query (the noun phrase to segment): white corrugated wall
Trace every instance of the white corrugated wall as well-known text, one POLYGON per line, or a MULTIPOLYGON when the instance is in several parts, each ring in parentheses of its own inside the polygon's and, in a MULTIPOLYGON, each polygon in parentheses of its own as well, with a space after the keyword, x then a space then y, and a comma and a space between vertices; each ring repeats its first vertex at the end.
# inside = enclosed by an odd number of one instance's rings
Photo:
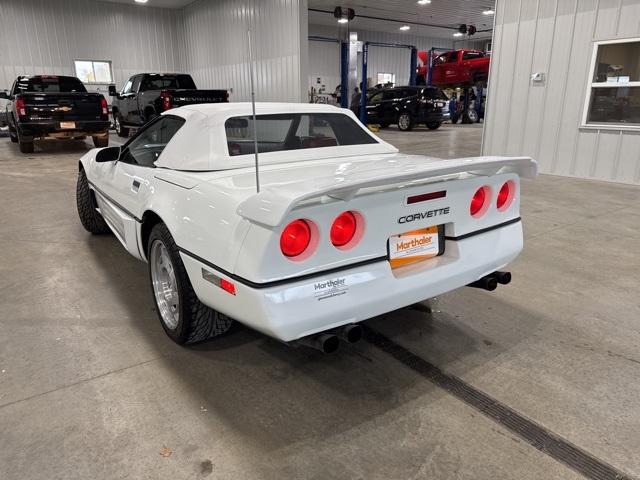
POLYGON ((183 9, 185 44, 182 49, 184 69, 193 75, 197 83, 204 88, 233 88, 232 100, 250 100, 247 29, 252 28, 257 99, 261 101, 298 101, 306 99, 307 78, 302 79, 302 72, 306 71, 307 43, 300 40, 307 37, 306 0, 199 0, 183 9))
MULTIPOLYGON (((369 52, 367 77, 376 79, 378 73, 396 73, 396 85, 408 84, 410 72, 410 49, 371 46, 369 52)), ((309 69, 310 77, 319 76, 330 78, 337 78, 337 82, 332 88, 340 83, 340 52, 338 44, 322 44, 322 42, 309 41, 309 69)), ((428 37, 412 32, 393 34, 395 33, 379 32, 353 29, 358 32, 358 40, 383 43, 403 44, 416 46, 420 50, 427 50, 434 47, 453 48, 453 40, 428 37)), ((346 39, 346 29, 342 27, 332 27, 320 25, 309 25, 309 34, 333 38, 346 39)), ((361 65, 358 65, 358 72, 361 73, 361 65)))
POLYGON ((636 184, 640 184, 640 132, 580 128, 594 41, 640 36, 640 0, 498 0, 489 93, 488 115, 483 148, 485 154, 529 155, 538 160, 541 172, 569 176, 636 184), (543 71, 547 76, 545 85, 531 85, 530 74, 543 71))
POLYGON ((0 0, 0 89, 10 88, 16 77, 23 74, 58 74, 75 75, 73 60, 78 59, 111 60, 115 83, 120 85, 133 74, 148 71, 175 71, 178 67, 178 46, 176 40, 181 31, 177 28, 180 11, 104 2, 89 2, 85 0, 0 0))

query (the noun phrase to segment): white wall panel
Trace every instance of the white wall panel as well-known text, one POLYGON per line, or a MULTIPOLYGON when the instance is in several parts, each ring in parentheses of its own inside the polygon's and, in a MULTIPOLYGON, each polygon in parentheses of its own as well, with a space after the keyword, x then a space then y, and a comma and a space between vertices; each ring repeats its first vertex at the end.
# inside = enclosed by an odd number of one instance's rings
POLYGON ((179 11, 102 2, 79 0, 54 1, 50 0, 1 0, 0 8, 0 88, 9 88, 16 77, 22 74, 61 74, 74 75, 73 60, 78 59, 111 60, 115 82, 120 86, 130 75, 144 71, 175 71, 178 67, 178 59, 179 11))
MULTIPOLYGON (((410 49, 371 46, 369 52, 367 76, 375 81, 378 73, 396 73, 396 84, 408 84, 410 72, 410 49)), ((453 40, 434 38, 421 36, 415 32, 397 33, 399 34, 361 30, 357 30, 359 40, 373 42, 412 45, 421 50, 428 50, 434 47, 450 49, 454 47, 453 40)), ((329 50, 321 42, 309 41, 310 73, 314 73, 318 76, 337 77, 338 81, 336 85, 340 83, 340 58, 338 45, 333 46, 337 54, 329 56, 324 54, 329 50)), ((347 36, 346 28, 320 25, 309 25, 309 35, 315 35, 345 40, 347 36)), ((358 67, 359 78, 361 78, 361 63, 358 67)), ((358 60, 361 62, 361 55, 358 60)))
POLYGON ((498 0, 496 11, 496 24, 483 150, 485 154, 531 155, 539 161, 541 172, 586 178, 640 184, 640 132, 580 128, 582 111, 585 99, 593 42, 600 40, 640 36, 640 0, 498 0), (547 75, 545 85, 533 85, 530 81, 530 74, 541 71, 547 75))
POLYGON ((245 101, 250 99, 248 48, 247 30, 251 28, 255 64, 256 96, 257 101, 298 101, 306 99, 306 41, 302 42, 301 38, 306 39, 306 0, 199 0, 183 9, 183 31, 185 36, 181 62, 185 70, 193 75, 197 83, 204 88, 233 88, 232 101, 245 101))

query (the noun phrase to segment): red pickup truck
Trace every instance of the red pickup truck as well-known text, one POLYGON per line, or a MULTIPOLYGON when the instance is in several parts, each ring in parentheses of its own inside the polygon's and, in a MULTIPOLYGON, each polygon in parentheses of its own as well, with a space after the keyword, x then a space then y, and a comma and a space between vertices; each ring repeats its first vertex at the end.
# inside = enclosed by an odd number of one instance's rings
MULTIPOLYGON (((468 84, 474 84, 488 79, 490 61, 490 57, 481 51, 461 49, 441 54, 434 58, 432 72, 432 84, 438 86, 456 86, 468 84)), ((418 69, 418 76, 426 79, 428 76, 428 51, 422 51, 417 53, 422 64, 418 69)))

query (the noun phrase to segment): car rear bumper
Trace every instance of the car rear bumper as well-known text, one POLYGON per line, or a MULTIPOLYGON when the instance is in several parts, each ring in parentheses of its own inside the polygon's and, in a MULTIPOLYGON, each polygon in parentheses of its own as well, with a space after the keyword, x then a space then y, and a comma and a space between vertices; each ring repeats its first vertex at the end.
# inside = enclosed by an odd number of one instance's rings
POLYGON ((446 240, 445 253, 441 256, 394 270, 386 259, 313 277, 260 286, 225 275, 204 261, 185 252, 180 253, 197 296, 203 303, 261 332, 284 341, 290 341, 339 326, 364 320, 434 297, 466 285, 503 267, 517 257, 523 247, 522 224, 518 222, 458 240, 446 240), (210 281, 212 274, 235 284, 236 294, 232 295, 210 281))
POLYGON ((42 138, 46 137, 59 138, 71 138, 81 136, 97 136, 108 135, 110 126, 110 121, 62 120, 63 121, 75 122, 75 128, 61 128, 61 120, 48 120, 45 121, 38 121, 22 122, 18 123, 18 130, 21 136, 26 139, 31 138, 42 138))

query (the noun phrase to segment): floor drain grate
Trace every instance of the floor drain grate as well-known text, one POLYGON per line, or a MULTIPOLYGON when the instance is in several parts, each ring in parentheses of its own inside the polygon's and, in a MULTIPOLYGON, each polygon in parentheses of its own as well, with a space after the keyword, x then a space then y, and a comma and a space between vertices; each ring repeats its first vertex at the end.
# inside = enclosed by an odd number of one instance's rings
POLYGON ((590 479, 599 480, 635 480, 631 476, 602 461, 538 424, 458 378, 449 374, 369 327, 365 327, 365 337, 368 342, 391 356, 403 364, 462 401, 470 405, 514 433, 539 450, 590 479))

